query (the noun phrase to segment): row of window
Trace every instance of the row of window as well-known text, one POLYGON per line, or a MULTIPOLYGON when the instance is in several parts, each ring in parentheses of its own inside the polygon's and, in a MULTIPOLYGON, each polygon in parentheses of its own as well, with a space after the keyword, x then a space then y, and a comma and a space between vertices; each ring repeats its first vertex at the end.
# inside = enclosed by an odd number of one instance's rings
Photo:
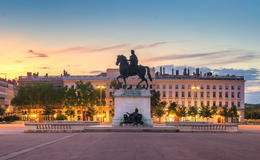
MULTIPOLYGON (((224 98, 229 98, 230 95, 231 97, 231 98, 235 98, 235 92, 231 92, 231 95, 230 94, 229 92, 218 92, 218 96, 217 97, 217 92, 189 92, 191 91, 187 92, 181 91, 183 92, 175 92, 175 98, 176 98, 180 97, 185 98, 186 96, 190 98, 192 97, 194 98, 198 98, 198 94, 200 93, 200 98, 204 98, 205 97, 209 98, 213 97, 214 98, 218 97, 219 98, 223 98, 224 95, 226 97, 224 98), (178 94, 181 93, 181 95, 178 94), (186 95, 184 94, 187 93, 186 95), (207 95, 204 95, 205 94, 207 95)), ((163 98, 166 98, 166 91, 162 91, 161 95, 162 95, 163 98)), ((237 92, 236 97, 237 98, 241 98, 241 92, 237 92)), ((171 91, 169 91, 169 98, 172 98, 173 96, 173 92, 171 91)))
MULTIPOLYGON (((204 85, 198 86, 196 86, 188 85, 188 89, 204 89, 204 85)), ((210 86, 211 85, 206 85, 206 89, 211 89, 212 86, 212 89, 217 89, 217 87, 216 85, 210 86)), ((231 85, 231 90, 235 90, 236 87, 237 89, 237 90, 241 90, 241 86, 237 86, 235 87, 234 85, 231 85)), ((221 91, 223 88, 223 87, 224 86, 220 85, 218 87, 221 91)), ((169 85, 168 87, 169 89, 173 89, 173 85, 169 85)), ((185 89, 185 85, 180 85, 181 89, 185 89)), ((228 90, 230 86, 226 85, 225 84, 225 89, 228 90)), ((176 84, 175 87, 175 89, 179 89, 179 85, 176 84)), ((162 89, 166 89, 166 85, 162 85, 162 89)), ((160 89, 160 85, 157 85, 157 89, 160 89)))
MULTIPOLYGON (((232 103, 226 102, 224 103, 221 101, 217 103, 216 101, 210 102, 211 101, 207 101, 203 102, 205 101, 200 101, 200 106, 213 106, 224 107, 222 106, 230 107, 236 105, 237 107, 241 107, 241 103, 240 102, 234 103, 236 102, 230 102, 232 103)), ((199 105, 197 101, 191 102, 192 101, 188 101, 188 107, 192 106, 199 107, 199 105)), ((181 104, 178 105, 186 106, 185 103, 185 101, 182 101, 181 104)), ((179 103, 177 102, 176 102, 177 104, 179 103)))

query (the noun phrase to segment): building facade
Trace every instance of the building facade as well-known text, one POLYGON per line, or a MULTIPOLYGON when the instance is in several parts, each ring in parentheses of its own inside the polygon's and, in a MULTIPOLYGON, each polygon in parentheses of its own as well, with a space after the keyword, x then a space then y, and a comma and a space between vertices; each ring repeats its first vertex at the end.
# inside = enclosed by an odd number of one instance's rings
MULTIPOLYGON (((166 101, 168 105, 172 102, 176 102, 178 105, 190 107, 191 106, 199 107, 203 106, 216 106, 220 109, 222 107, 226 106, 229 108, 234 105, 236 105, 238 110, 239 116, 239 121, 244 121, 244 96, 245 89, 244 87, 245 81, 243 76, 214 76, 211 74, 202 75, 197 73, 192 75, 187 74, 179 75, 171 75, 159 73, 155 73, 155 69, 152 69, 151 72, 154 82, 150 83, 149 89, 154 89, 161 92, 161 100, 166 101)), ((63 80, 64 85, 70 87, 75 84, 75 82, 80 80, 84 82, 91 82, 93 86, 97 86, 102 85, 106 87, 106 111, 109 112, 113 107, 113 94, 114 90, 110 85, 111 81, 115 79, 119 74, 118 69, 107 69, 107 71, 105 74, 97 76, 74 76, 64 77, 63 80)), ((140 80, 136 77, 132 77, 127 80, 128 87, 135 87, 140 80)), ((161 121, 171 121, 176 120, 176 118, 164 115, 161 121)), ((213 117, 213 122, 223 122, 224 118, 220 116, 213 117)), ((106 121, 111 121, 108 116, 106 121)), ((106 115, 110 115, 107 112, 106 115)))
POLYGON ((15 108, 11 105, 11 101, 12 99, 15 95, 17 91, 17 86, 15 81, 12 81, 0 78, 0 107, 4 108, 6 111, 6 113, 11 113, 15 111, 15 108))
MULTIPOLYGON (((219 110, 226 105, 229 109, 233 104, 237 106, 240 122, 244 122, 244 103, 245 81, 243 76, 232 76, 228 75, 224 76, 218 76, 207 73, 203 75, 198 70, 192 75, 189 74, 189 70, 185 69, 182 75, 178 75, 180 71, 176 70, 176 74, 172 73, 171 75, 164 73, 164 69, 160 68, 160 72, 155 73, 155 69, 151 68, 151 74, 154 80, 149 83, 149 90, 154 89, 161 92, 161 100, 166 101, 168 105, 172 102, 176 102, 180 106, 187 106, 185 107, 193 106, 197 107, 206 106, 217 106, 219 110)), ((63 85, 69 87, 75 86, 77 81, 90 82, 95 87, 100 86, 104 86, 106 97, 106 106, 102 106, 103 113, 95 116, 93 120, 100 120, 101 117, 103 122, 111 122, 113 117, 113 97, 114 89, 110 85, 111 81, 115 80, 119 73, 119 69, 107 69, 106 73, 93 76, 69 76, 71 75, 56 77, 54 79, 56 84, 57 81, 63 85)), ((127 80, 128 87, 135 88, 139 81, 138 77, 129 77, 127 80)), ((165 114, 160 121, 179 121, 180 119, 175 115, 169 115, 165 114)), ((76 120, 86 120, 85 111, 79 110, 76 113, 76 120)), ((224 118, 220 116, 214 116, 211 121, 220 123, 224 122, 224 118)), ((28 82, 28 78, 20 77, 19 80, 19 85, 25 83, 24 81, 28 82)), ((44 81, 53 81, 53 79, 47 79, 46 76, 44 81)), ((191 120, 191 117, 186 117, 186 120, 191 120)), ((34 79, 41 79, 44 77, 39 77, 34 79)), ((97 110, 101 107, 100 106, 96 106, 97 110)), ((199 122, 203 120, 198 117, 199 122)), ((154 121, 158 120, 155 116, 154 121)))

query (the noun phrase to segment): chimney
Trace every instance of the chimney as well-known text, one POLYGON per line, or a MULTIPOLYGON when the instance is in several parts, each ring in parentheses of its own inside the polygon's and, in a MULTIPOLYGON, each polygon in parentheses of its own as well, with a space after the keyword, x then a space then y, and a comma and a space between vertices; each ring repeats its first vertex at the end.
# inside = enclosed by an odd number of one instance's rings
POLYGON ((32 72, 27 72, 27 77, 31 77, 32 76, 32 72))
POLYGON ((163 75, 165 75, 165 67, 163 67, 163 75))
POLYGON ((186 66, 183 71, 183 75, 186 75, 187 73, 187 71, 186 66))
POLYGON ((201 74, 199 72, 199 68, 196 68, 196 75, 199 76, 201 74))
POLYGON ((172 68, 172 75, 174 75, 174 68, 172 68))
POLYGON ((190 75, 190 71, 188 67, 188 77, 190 75))
POLYGON ((162 75, 162 67, 160 67, 160 75, 162 75))

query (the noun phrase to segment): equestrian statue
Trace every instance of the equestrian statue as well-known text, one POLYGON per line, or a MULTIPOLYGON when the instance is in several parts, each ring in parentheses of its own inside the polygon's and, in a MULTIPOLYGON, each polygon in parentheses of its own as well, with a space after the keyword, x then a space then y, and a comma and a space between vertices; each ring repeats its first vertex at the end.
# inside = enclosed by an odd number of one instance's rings
POLYGON ((119 65, 119 70, 120 74, 117 78, 118 83, 119 81, 119 79, 122 78, 124 82, 124 88, 126 88, 126 79, 130 76, 136 76, 136 75, 142 80, 138 83, 137 88, 139 88, 141 83, 144 81, 146 82, 146 87, 144 88, 148 89, 148 82, 146 78, 145 79, 146 71, 148 76, 148 77, 151 82, 152 80, 152 78, 150 72, 150 68, 147 66, 138 65, 138 59, 136 55, 134 50, 131 50, 131 55, 128 61, 124 55, 118 55, 116 63, 116 65, 119 65))

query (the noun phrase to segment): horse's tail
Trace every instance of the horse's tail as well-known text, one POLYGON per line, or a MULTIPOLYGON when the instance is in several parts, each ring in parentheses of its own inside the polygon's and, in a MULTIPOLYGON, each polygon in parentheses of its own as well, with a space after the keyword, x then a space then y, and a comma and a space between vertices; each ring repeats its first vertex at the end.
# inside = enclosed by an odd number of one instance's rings
POLYGON ((150 72, 150 68, 147 66, 144 67, 148 70, 147 71, 148 77, 151 82, 152 80, 152 78, 150 72))

